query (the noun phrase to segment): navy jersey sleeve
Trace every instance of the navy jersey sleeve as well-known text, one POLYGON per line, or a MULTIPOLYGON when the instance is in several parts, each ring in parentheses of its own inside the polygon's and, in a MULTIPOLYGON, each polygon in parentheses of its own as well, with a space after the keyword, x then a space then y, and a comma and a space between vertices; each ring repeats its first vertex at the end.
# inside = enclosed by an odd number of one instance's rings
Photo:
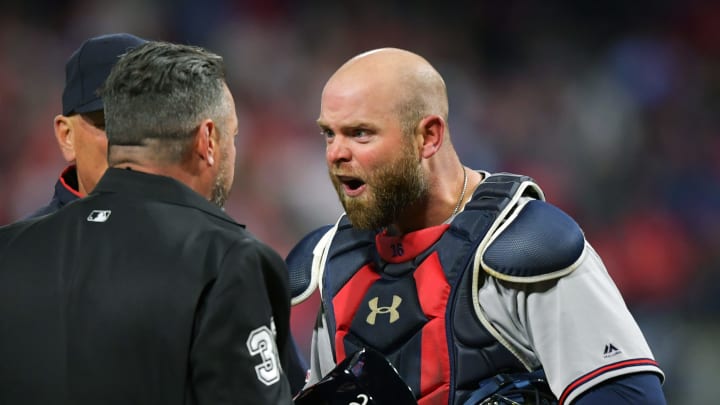
POLYGON ((244 403, 271 404, 291 404, 290 386, 280 359, 287 360, 286 353, 279 353, 278 348, 287 349, 289 330, 289 295, 286 272, 282 259, 268 248, 257 241, 248 239, 232 246, 226 254, 215 282, 206 287, 195 321, 195 334, 190 355, 190 371, 193 390, 191 394, 199 404, 244 403))
POLYGON ((657 375, 650 373, 637 373, 611 380, 592 389, 578 398, 573 405, 599 405, 616 404, 620 405, 624 404, 641 405, 665 405, 666 401, 661 387, 660 380, 657 375))

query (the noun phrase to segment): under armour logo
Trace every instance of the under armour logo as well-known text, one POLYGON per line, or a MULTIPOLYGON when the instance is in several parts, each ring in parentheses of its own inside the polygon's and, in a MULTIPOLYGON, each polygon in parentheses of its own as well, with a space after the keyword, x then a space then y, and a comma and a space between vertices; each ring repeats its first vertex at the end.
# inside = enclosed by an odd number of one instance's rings
POLYGON ((390 313, 390 318, 389 323, 393 323, 399 319, 399 312, 396 310, 402 301, 402 298, 396 295, 393 295, 392 303, 391 306, 378 307, 378 303, 379 297, 375 297, 368 302, 368 305, 371 311, 371 313, 367 316, 366 321, 369 325, 374 325, 378 314, 385 314, 390 313))
POLYGON ((89 215, 87 218, 87 221, 92 222, 106 222, 110 216, 112 211, 108 210, 93 210, 89 215))
POLYGON ((612 343, 608 343, 607 345, 606 343, 604 350, 603 357, 607 358, 618 354, 622 352, 612 343))

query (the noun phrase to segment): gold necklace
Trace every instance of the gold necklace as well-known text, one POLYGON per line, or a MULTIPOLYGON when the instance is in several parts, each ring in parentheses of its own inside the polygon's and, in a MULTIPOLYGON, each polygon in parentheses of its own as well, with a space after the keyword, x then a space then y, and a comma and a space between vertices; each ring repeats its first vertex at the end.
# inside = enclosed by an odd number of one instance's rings
POLYGON ((451 216, 451 217, 455 216, 458 212, 465 196, 467 186, 468 178, 467 171, 464 166, 463 168, 464 178, 462 191, 455 207, 451 216))

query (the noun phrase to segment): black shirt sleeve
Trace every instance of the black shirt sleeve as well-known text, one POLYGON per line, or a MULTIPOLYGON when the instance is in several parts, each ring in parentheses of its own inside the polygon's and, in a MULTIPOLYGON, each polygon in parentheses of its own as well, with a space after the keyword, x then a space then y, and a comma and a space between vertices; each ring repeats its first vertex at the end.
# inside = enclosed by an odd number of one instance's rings
POLYGON ((193 396, 197 404, 231 404, 240 403, 279 404, 292 403, 289 383, 282 365, 278 347, 286 348, 289 331, 289 292, 282 260, 271 250, 257 241, 247 239, 233 245, 226 253, 216 279, 205 288, 195 320, 195 334, 190 352, 190 377, 193 396))

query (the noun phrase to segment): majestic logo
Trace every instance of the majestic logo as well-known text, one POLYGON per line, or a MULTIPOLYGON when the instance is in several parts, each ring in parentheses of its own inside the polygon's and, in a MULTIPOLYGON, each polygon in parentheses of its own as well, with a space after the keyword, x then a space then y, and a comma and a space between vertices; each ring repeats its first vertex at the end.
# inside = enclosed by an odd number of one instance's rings
POLYGON ((93 210, 89 215, 87 218, 87 221, 92 222, 106 222, 110 216, 112 211, 108 210, 93 210))
POLYGON ((621 351, 612 343, 608 343, 607 345, 606 343, 604 350, 603 357, 607 358, 621 353, 621 351))
POLYGON ((402 303, 402 298, 396 295, 393 295, 392 302, 391 306, 378 307, 378 303, 379 297, 372 298, 368 303, 371 313, 367 316, 366 321, 369 325, 374 325, 378 314, 389 314, 390 316, 389 323, 393 323, 398 320, 400 316, 397 310, 398 306, 402 303))

